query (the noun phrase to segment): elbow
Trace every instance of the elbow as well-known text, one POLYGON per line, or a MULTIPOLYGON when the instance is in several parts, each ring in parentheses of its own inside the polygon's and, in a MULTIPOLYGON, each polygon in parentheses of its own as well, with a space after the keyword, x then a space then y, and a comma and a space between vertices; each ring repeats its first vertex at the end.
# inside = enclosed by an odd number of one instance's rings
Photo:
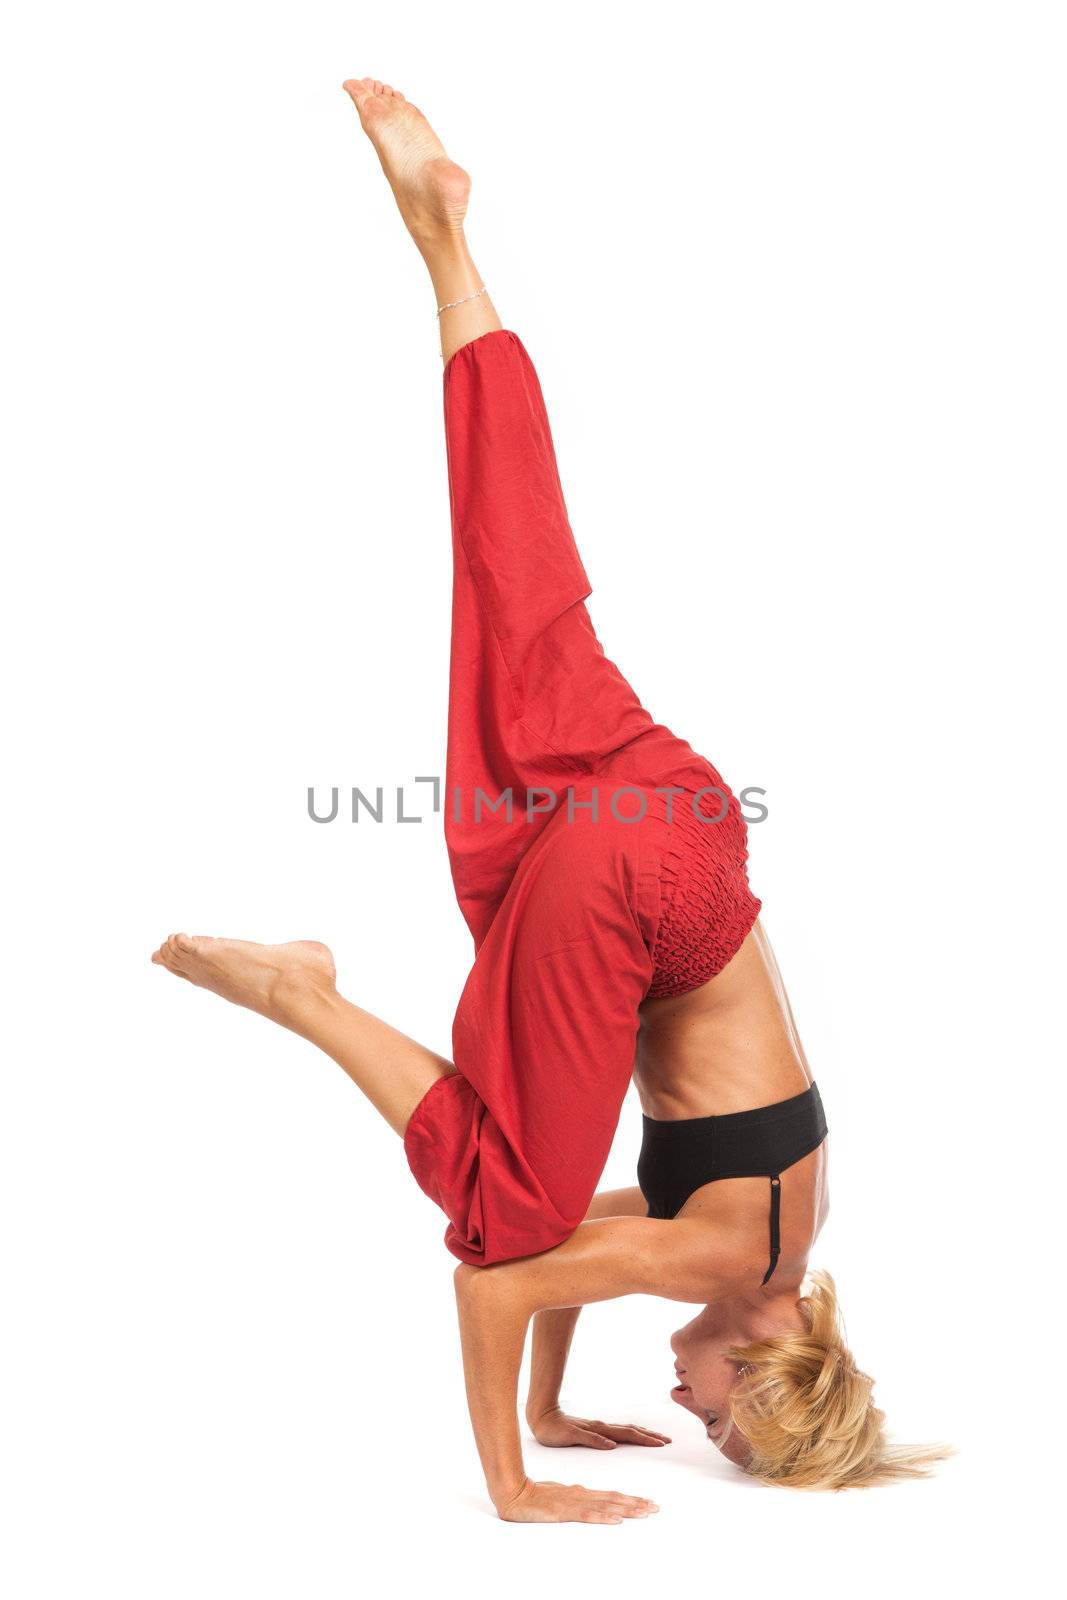
POLYGON ((492 1267, 478 1267, 462 1262, 453 1273, 457 1305, 461 1316, 508 1316, 520 1314, 531 1316, 535 1307, 528 1304, 526 1277, 519 1262, 509 1262, 492 1267))
POLYGON ((461 1311, 471 1307, 480 1307, 499 1297, 499 1291, 503 1286, 498 1277, 488 1269, 460 1262, 453 1274, 456 1301, 461 1311))
POLYGON ((458 1300, 465 1300, 471 1293, 475 1283, 481 1274, 482 1270, 462 1261, 456 1268, 453 1275, 456 1296, 458 1300))

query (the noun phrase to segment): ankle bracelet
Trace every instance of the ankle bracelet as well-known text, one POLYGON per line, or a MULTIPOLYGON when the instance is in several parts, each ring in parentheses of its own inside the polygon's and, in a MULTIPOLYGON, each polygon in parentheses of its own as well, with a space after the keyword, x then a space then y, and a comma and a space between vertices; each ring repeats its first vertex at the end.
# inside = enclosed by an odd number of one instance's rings
POLYGON ((470 295, 456 301, 447 303, 437 308, 437 315, 438 317, 445 311, 469 302, 474 299, 487 292, 486 287, 483 285, 479 290, 470 295))

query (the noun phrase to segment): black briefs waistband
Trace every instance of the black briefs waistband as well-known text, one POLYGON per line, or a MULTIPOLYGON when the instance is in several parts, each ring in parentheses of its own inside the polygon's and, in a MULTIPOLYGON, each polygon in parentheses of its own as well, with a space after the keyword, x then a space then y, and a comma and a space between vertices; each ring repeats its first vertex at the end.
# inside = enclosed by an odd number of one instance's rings
POLYGON ((815 1082, 803 1092, 786 1100, 740 1112, 667 1121, 643 1116, 643 1136, 637 1171, 638 1183, 649 1206, 649 1217, 674 1218, 697 1188, 719 1179, 765 1175, 771 1180, 771 1262, 763 1282, 768 1280, 777 1264, 779 1245, 780 1174, 822 1144, 828 1132, 822 1100, 815 1082))

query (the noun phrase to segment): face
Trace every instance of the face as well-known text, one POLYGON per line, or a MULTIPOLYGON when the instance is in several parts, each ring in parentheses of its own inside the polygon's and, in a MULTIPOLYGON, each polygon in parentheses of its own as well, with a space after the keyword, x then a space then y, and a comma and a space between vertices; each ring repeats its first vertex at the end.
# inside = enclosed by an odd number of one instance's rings
POLYGON ((746 1467, 750 1454, 748 1441, 732 1422, 728 1397, 740 1378, 740 1365, 725 1354, 730 1345, 746 1342, 726 1316, 723 1307, 709 1306, 692 1321, 673 1335, 671 1340, 678 1383, 671 1391, 671 1398, 700 1419, 708 1437, 728 1460, 739 1466, 746 1467))

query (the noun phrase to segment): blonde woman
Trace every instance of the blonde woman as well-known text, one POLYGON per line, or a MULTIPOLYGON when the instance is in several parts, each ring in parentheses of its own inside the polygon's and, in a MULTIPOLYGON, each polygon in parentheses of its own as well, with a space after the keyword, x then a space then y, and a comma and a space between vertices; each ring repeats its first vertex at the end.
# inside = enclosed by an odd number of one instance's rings
POLYGON ((452 1061, 434 1054, 340 996, 327 949, 172 935, 152 958, 173 973, 296 1032, 336 1058, 400 1136, 414 1177, 448 1217, 470 1411, 491 1498, 505 1520, 616 1523, 657 1510, 649 1499, 526 1477, 517 1416, 517 1387, 526 1334, 533 1323, 532 1374, 525 1414, 536 1439, 548 1446, 664 1447, 665 1435, 565 1413, 559 1400, 569 1345, 581 1305, 641 1292, 704 1307, 674 1338, 675 1398, 730 1461, 767 1482, 830 1489, 920 1475, 941 1452, 890 1447, 866 1378, 844 1345, 830 1276, 805 1273, 827 1210, 827 1124, 747 876, 746 830, 739 802, 712 765, 650 715, 601 647, 584 603, 592 591, 568 522, 540 382, 520 337, 501 325, 463 236, 469 183, 419 111, 389 85, 366 78, 345 83, 432 279, 441 333, 454 566, 445 831, 457 897, 475 941, 475 961, 455 1014, 452 1061), (637 1188, 594 1194, 631 1079, 644 1109, 637 1188))

